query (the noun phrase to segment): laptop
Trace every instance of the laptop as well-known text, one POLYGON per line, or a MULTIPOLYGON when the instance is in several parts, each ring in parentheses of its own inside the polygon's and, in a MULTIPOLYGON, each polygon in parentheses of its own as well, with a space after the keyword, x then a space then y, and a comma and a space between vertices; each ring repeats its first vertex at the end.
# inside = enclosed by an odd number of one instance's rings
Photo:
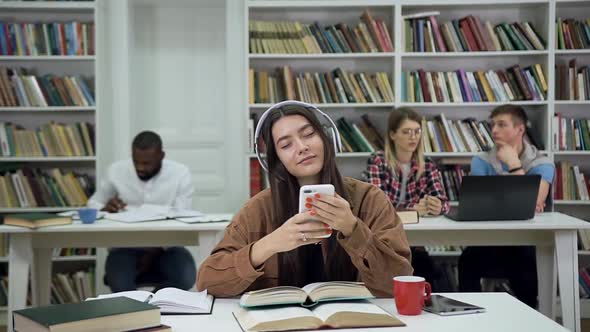
POLYGON ((540 175, 520 175, 516 176, 506 175, 498 175, 494 176, 464 176, 461 184, 458 207, 453 207, 446 216, 451 219, 457 221, 482 221, 505 220, 525 220, 534 218, 536 203, 541 177, 540 175))

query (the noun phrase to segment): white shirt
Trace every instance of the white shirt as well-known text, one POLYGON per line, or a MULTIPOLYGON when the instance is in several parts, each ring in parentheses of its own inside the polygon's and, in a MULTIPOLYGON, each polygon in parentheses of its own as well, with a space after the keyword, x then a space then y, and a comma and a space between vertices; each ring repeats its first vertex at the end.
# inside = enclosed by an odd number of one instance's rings
POLYGON ((164 159, 159 173, 147 181, 143 181, 138 177, 131 159, 118 161, 114 163, 110 166, 105 180, 102 181, 97 190, 88 201, 87 205, 93 208, 102 209, 110 199, 116 196, 129 206, 139 206, 143 204, 150 204, 163 205, 187 209, 192 209, 192 198, 194 190, 189 169, 184 165, 180 163, 164 159))
POLYGON ((411 168, 411 164, 409 163, 403 163, 401 164, 400 164, 402 172, 402 176, 400 190, 400 201, 398 202, 402 203, 406 201, 407 182, 408 182, 409 175, 411 168))

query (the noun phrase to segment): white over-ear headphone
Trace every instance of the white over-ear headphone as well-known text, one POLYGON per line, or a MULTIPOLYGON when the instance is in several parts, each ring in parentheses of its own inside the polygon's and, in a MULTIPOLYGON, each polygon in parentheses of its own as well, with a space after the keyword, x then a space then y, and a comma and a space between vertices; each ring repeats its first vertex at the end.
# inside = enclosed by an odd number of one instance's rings
MULTIPOLYGON (((313 105, 308 103, 292 100, 286 100, 273 105, 264 112, 260 118, 256 127, 254 139, 254 148, 257 159, 265 171, 269 173, 269 169, 265 159, 262 156, 259 149, 259 140, 263 125, 268 116, 275 110, 279 110, 286 106, 300 106, 318 113, 323 118, 327 120, 329 126, 324 128, 329 137, 331 137, 334 147, 335 153, 342 152, 342 145, 339 132, 333 120, 326 114, 313 105)), ((272 142, 264 142, 267 144, 272 144, 272 142)))

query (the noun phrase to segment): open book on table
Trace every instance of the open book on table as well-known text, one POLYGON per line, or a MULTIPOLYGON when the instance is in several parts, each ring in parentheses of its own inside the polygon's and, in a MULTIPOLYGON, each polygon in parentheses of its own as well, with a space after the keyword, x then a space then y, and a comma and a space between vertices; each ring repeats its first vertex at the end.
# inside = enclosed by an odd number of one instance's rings
POLYGON ((129 206, 123 211, 115 213, 108 213, 106 216, 107 219, 123 222, 131 223, 136 222, 149 221, 187 217, 195 217, 204 216, 201 212, 192 210, 151 204, 144 204, 140 206, 129 206))
POLYGON ((200 216, 192 217, 177 217, 176 220, 187 223, 205 223, 214 222, 231 221, 233 217, 233 214, 215 213, 208 213, 200 216))
POLYGON ((289 286, 282 286, 253 291, 247 292, 242 295, 240 299, 240 305, 243 307, 252 307, 273 305, 294 304, 300 304, 304 306, 313 306, 319 302, 332 301, 357 300, 375 298, 362 282, 345 282, 339 281, 337 282, 322 282, 309 284, 301 288, 289 286))
POLYGON ((241 308, 233 314, 243 330, 247 332, 264 331, 307 330, 325 328, 383 327, 406 326, 401 321, 378 306, 367 301, 345 301, 339 302, 321 303, 310 309, 298 306, 284 306, 257 308, 241 308))
POLYGON ((214 297, 205 290, 201 292, 192 292, 170 287, 161 289, 154 293, 140 290, 134 291, 127 291, 101 295, 95 298, 89 298, 86 300, 92 300, 116 297, 127 297, 141 302, 145 302, 159 307, 162 314, 210 314, 213 306, 214 297))

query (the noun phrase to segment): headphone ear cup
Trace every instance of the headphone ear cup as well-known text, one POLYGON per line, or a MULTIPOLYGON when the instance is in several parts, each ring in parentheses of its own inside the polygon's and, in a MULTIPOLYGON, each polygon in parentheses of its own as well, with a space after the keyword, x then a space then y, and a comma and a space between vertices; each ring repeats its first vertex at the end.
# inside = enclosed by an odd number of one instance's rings
POLYGON ((336 133, 333 127, 331 126, 323 126, 323 130, 326 135, 328 139, 332 144, 333 145, 334 153, 338 153, 342 151, 339 151, 336 136, 335 138, 336 133))

